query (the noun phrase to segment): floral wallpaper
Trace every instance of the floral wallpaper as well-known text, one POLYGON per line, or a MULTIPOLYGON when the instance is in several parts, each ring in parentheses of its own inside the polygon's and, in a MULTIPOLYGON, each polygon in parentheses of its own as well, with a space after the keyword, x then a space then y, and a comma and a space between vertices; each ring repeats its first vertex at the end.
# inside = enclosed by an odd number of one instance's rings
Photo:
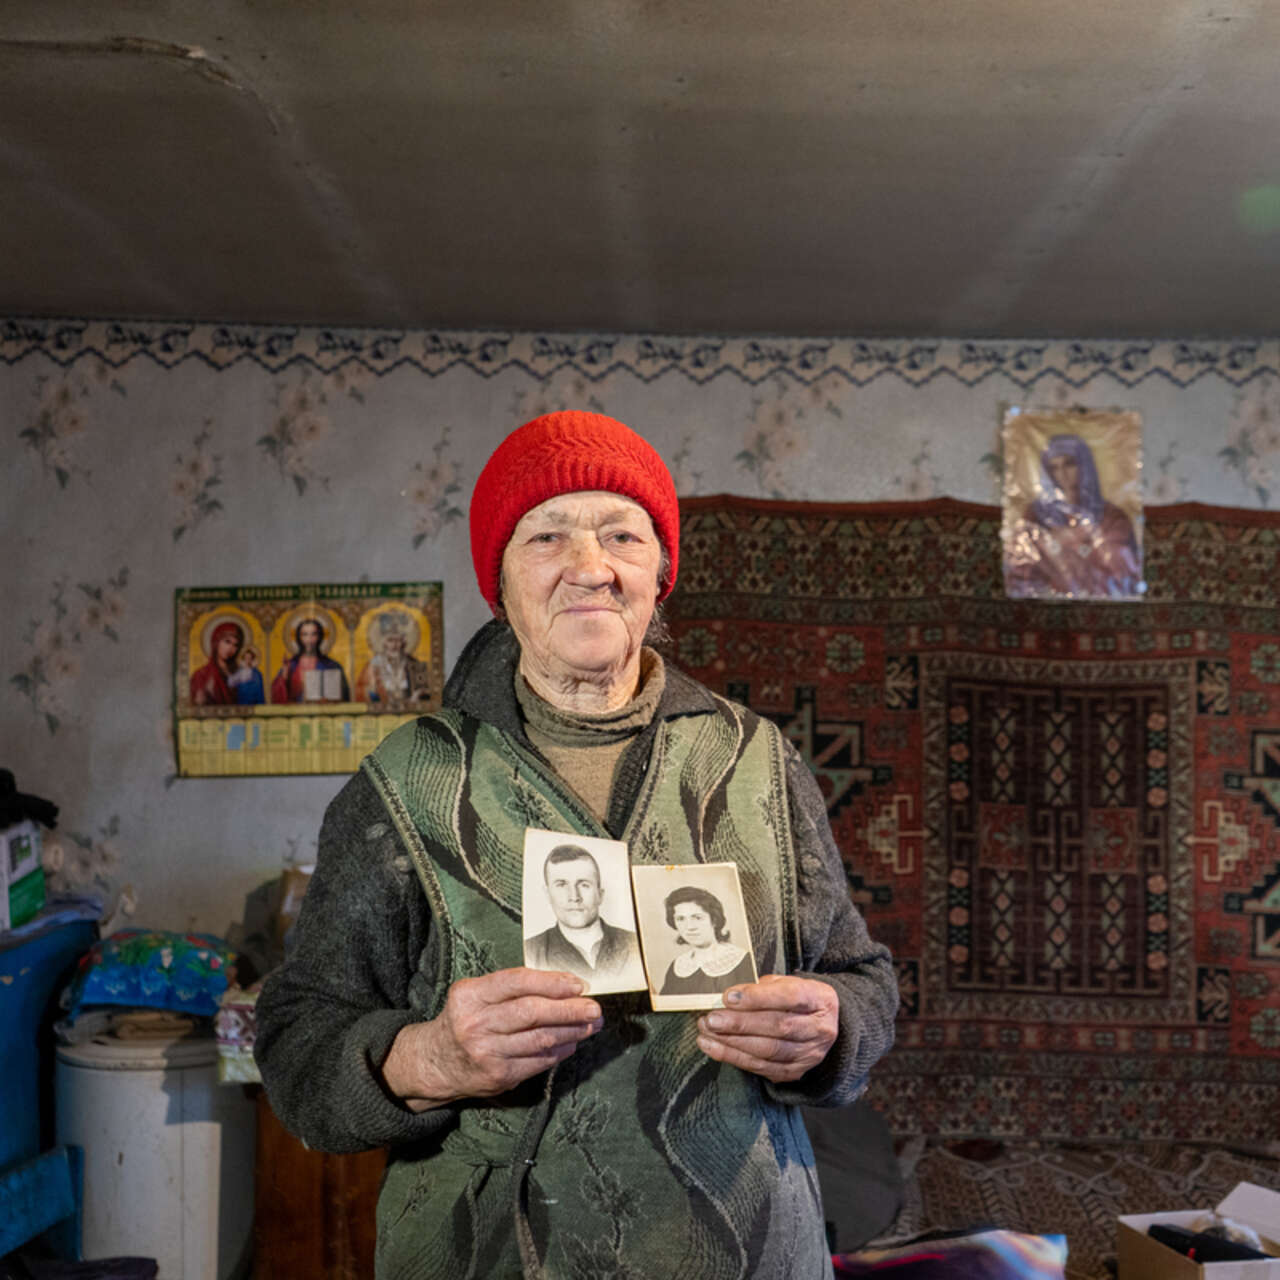
POLYGON ((90 357, 78 369, 36 375, 25 426, 18 433, 18 438, 39 457, 44 471, 54 476, 60 488, 66 488, 73 478, 88 479, 89 473, 79 456, 76 444, 88 426, 88 405, 95 388, 107 387, 123 396, 127 393, 109 365, 100 358, 90 357))
MULTIPOLYGON (((1280 504, 1280 344, 1274 340, 1219 342, 998 341, 444 332, 0 318, 0 420, 10 443, 0 488, 5 604, 0 621, 0 763, 13 769, 21 789, 51 798, 63 812, 48 854, 54 882, 127 898, 145 927, 225 932, 242 917, 247 896, 308 849, 340 777, 176 779, 171 736, 173 589, 234 583, 439 580, 444 584, 446 664, 487 616, 472 575, 466 517, 471 488, 490 451, 518 423, 555 408, 582 407, 617 415, 649 438, 669 462, 679 491, 836 501, 919 500, 941 495, 995 503, 1002 470, 999 423, 1009 405, 1136 409, 1143 417, 1146 502, 1191 501, 1264 509, 1280 504)), ((833 637, 829 666, 852 672, 864 657, 847 637, 833 637)), ((692 632, 684 644, 715 645, 714 635, 692 632)))
POLYGON ((56 733, 69 708, 69 689, 79 676, 98 636, 117 643, 125 612, 125 591, 128 581, 128 567, 123 567, 103 584, 79 583, 73 588, 65 574, 53 579, 43 613, 32 617, 22 633, 26 660, 10 677, 10 685, 29 701, 32 712, 42 719, 50 734, 56 733))
POLYGON ((208 419, 193 438, 189 450, 175 455, 170 488, 178 508, 171 534, 176 543, 186 532, 194 530, 204 519, 224 510, 216 491, 222 482, 222 457, 211 452, 212 421, 208 419))
POLYGON ((462 491, 457 464, 453 461, 450 448, 450 427, 444 426, 431 446, 428 458, 413 463, 411 489, 414 508, 412 546, 415 550, 434 537, 447 525, 461 519, 465 513, 466 496, 462 491))
POLYGON ((1235 395, 1228 440, 1218 452, 1227 469, 1237 475, 1242 485, 1256 495, 1258 506, 1267 507, 1270 503, 1277 479, 1277 469, 1280 465, 1280 383, 1274 375, 1264 376, 1237 391, 1235 395))

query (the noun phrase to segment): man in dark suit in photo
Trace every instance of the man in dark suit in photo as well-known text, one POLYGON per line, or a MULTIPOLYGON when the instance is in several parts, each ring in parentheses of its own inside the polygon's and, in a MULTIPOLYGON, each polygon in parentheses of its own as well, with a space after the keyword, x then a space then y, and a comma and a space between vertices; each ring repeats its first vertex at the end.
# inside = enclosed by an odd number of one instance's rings
POLYGON ((552 849, 544 862, 544 884, 557 924, 526 941, 526 963, 530 968, 564 970, 588 980, 619 976, 640 962, 637 935, 609 923, 600 917, 600 905, 605 893, 596 859, 585 849, 571 844, 560 844, 552 849))

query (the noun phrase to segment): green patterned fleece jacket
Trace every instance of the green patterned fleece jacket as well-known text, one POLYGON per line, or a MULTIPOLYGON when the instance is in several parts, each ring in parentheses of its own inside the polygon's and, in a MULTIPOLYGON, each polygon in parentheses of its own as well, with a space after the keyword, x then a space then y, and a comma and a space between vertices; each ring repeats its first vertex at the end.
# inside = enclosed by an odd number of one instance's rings
POLYGON ((491 623, 468 646, 446 690, 446 710, 391 734, 329 807, 291 958, 268 981, 258 1004, 257 1056, 273 1107, 284 1124, 313 1146, 341 1152, 388 1144, 392 1152, 378 1208, 378 1277, 388 1280, 541 1275, 547 1280, 813 1278, 830 1275, 816 1171, 797 1105, 843 1105, 863 1092, 868 1070, 890 1045, 897 994, 888 952, 872 942, 849 898, 817 785, 773 725, 668 668, 666 690, 652 724, 626 749, 606 825, 601 825, 540 757, 523 732, 513 690, 517 651, 510 629, 491 623), (385 1092, 378 1070, 402 1025, 438 1013, 451 981, 521 963, 520 900, 523 832, 529 826, 628 840, 633 862, 737 862, 760 972, 800 973, 830 983, 840 998, 840 1035, 825 1061, 793 1085, 781 1086, 706 1058, 696 1047, 695 1013, 652 1013, 645 992, 600 997, 606 1025, 559 1067, 503 1096, 414 1115, 385 1092))

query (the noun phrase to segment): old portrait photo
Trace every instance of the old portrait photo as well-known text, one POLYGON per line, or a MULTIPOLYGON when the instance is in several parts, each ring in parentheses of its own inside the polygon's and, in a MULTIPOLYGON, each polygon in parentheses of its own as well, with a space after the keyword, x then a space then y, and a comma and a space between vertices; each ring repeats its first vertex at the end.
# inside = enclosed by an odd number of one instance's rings
POLYGON ((636 866, 631 869, 652 1005, 656 1011, 722 1007, 722 992, 737 984, 754 982, 757 976, 737 868, 733 862, 675 866, 636 866))
POLYGON ((522 902, 525 964, 531 969, 570 971, 588 982, 587 995, 645 989, 646 982, 636 929, 626 842, 529 828, 525 834, 522 902))

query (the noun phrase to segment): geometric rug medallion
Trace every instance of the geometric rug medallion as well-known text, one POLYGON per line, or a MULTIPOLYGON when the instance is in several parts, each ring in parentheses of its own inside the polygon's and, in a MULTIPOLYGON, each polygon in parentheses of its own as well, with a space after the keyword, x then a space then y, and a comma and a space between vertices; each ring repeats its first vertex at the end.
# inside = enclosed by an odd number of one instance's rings
POLYGON ((1187 661, 1098 663, 1070 672, 1059 662, 949 654, 925 659, 922 686, 926 849, 924 887, 928 913, 946 917, 946 929, 931 930, 922 941, 926 983, 936 1015, 973 1024, 992 1019, 1003 1028, 1014 1018, 1022 1044, 1028 1033, 1040 1040, 1055 1027, 1106 1024, 1113 1035, 1123 1024, 1158 1025, 1181 1019, 1194 996, 1191 881, 1175 854, 1189 836, 1191 674, 1187 661))

